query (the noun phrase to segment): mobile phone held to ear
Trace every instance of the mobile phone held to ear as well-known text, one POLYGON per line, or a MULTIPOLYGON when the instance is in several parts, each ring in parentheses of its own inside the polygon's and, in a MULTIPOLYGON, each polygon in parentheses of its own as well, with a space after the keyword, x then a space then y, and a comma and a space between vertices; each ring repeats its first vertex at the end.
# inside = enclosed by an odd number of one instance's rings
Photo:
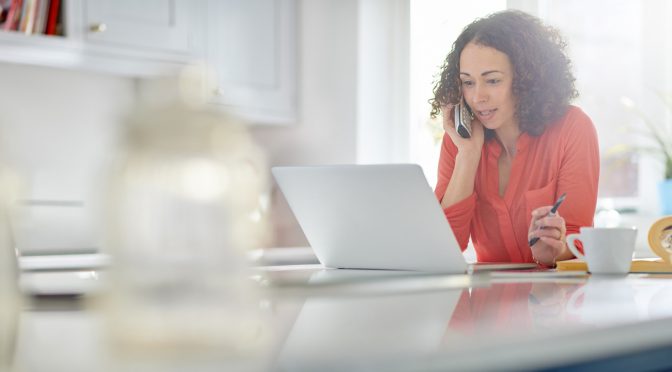
POLYGON ((454 107, 454 120, 455 128, 459 135, 464 138, 470 138, 472 132, 471 127, 471 123, 473 119, 473 114, 469 106, 462 99, 459 104, 454 107))

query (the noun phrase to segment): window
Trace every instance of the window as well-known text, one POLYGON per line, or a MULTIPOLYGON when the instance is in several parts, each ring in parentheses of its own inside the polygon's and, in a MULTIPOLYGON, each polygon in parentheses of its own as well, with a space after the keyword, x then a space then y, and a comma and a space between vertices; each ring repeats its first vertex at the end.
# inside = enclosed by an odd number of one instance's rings
POLYGON ((411 52, 410 64, 411 98, 410 161, 421 165, 429 183, 433 187, 436 183, 440 143, 443 133, 441 119, 430 121, 429 114, 431 108, 427 101, 432 97, 433 86, 445 58, 451 49, 452 44, 464 27, 477 18, 506 8, 506 0, 492 0, 472 2, 459 2, 440 0, 415 0, 410 2, 410 42, 411 52))
POLYGON ((622 0, 609 2, 608 6, 597 0, 482 1, 470 3, 459 3, 436 0, 411 0, 411 43, 411 117, 410 160, 421 164, 430 183, 435 184, 440 141, 443 133, 440 120, 430 122, 428 101, 432 95, 432 87, 440 66, 462 28, 476 18, 511 6, 534 14, 559 29, 568 44, 568 53, 572 60, 580 96, 574 103, 583 109, 593 120, 598 132, 602 160, 599 195, 601 199, 615 202, 617 207, 638 207, 641 212, 657 212, 656 183, 663 178, 662 164, 653 157, 637 151, 615 151, 623 145, 640 146, 648 144, 646 139, 633 133, 644 130, 641 118, 626 107, 626 102, 633 103, 653 120, 670 125, 672 118, 659 95, 672 93, 672 23, 666 20, 672 18, 672 2, 657 0, 643 2, 622 0))
POLYGON ((660 95, 671 91, 672 85, 672 29, 667 21, 672 14, 672 6, 668 1, 658 0, 642 2, 636 1, 613 1, 606 7, 599 1, 568 0, 564 1, 538 0, 537 15, 560 30, 568 43, 580 95, 575 103, 591 116, 597 129, 600 143, 601 167, 599 196, 602 200, 610 199, 622 207, 638 207, 641 212, 657 212, 656 184, 663 176, 662 165, 653 156, 637 151, 617 151, 625 145, 636 147, 646 146, 649 140, 638 133, 646 130, 641 117, 628 107, 633 105, 653 120, 662 123, 671 121, 660 95))

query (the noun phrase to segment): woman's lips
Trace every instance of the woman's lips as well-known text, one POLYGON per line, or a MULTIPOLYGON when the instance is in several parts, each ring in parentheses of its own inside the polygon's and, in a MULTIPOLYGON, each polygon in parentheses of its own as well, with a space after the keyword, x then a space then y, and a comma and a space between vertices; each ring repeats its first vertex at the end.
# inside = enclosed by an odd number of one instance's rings
POLYGON ((475 112, 479 120, 483 122, 492 119, 492 118, 497 110, 498 109, 490 109, 488 110, 476 110, 475 112))

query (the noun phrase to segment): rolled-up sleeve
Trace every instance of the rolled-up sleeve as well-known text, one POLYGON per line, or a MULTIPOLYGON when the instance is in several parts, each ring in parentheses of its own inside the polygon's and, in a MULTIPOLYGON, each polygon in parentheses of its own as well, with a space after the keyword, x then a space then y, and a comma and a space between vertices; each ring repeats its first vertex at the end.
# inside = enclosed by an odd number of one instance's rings
POLYGON ((599 146, 595 128, 591 120, 581 110, 575 110, 570 117, 572 119, 564 129, 566 133, 562 136, 565 149, 559 174, 558 185, 559 192, 567 192, 567 199, 559 210, 566 222, 567 235, 578 233, 582 226, 593 226, 593 219, 596 207, 600 167, 599 160, 599 146))
POLYGON ((476 203, 476 193, 472 193, 470 196, 455 204, 449 207, 444 209, 444 213, 459 244, 462 251, 466 249, 469 241, 471 228, 471 223, 473 216, 476 203))
MULTIPOLYGON (((444 209, 444 213, 455 236, 462 250, 466 249, 470 238, 471 224, 476 203, 476 193, 472 193, 470 196, 449 207, 444 209)), ((450 181, 454 168, 457 149, 448 135, 444 135, 439 160, 437 184, 435 191, 436 198, 441 202, 450 181)))

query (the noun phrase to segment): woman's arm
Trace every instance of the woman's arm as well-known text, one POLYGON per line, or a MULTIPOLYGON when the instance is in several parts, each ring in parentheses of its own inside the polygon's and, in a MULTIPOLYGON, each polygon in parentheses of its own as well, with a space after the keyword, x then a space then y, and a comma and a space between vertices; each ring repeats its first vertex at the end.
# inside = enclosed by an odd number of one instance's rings
POLYGON ((476 173, 480 160, 484 139, 484 130, 482 124, 476 119, 472 121, 472 136, 469 138, 464 138, 459 135, 455 129, 452 112, 450 108, 444 106, 443 111, 443 126, 445 133, 441 156, 441 160, 445 160, 443 155, 449 155, 452 161, 440 162, 440 167, 443 166, 450 169, 439 169, 439 177, 443 176, 449 180, 445 191, 441 199, 441 205, 445 209, 470 196, 474 190, 474 184, 476 173), (452 148, 448 146, 447 139, 454 145, 452 148))
POLYGON ((552 216, 548 216, 551 207, 547 206, 536 209, 532 213, 529 238, 536 236, 541 239, 532 247, 533 256, 541 263, 548 265, 553 265, 555 261, 573 258, 573 254, 568 250, 566 243, 566 235, 578 233, 581 226, 592 226, 596 207, 599 176, 599 148, 596 131, 589 117, 579 109, 574 109, 569 118, 571 121, 561 133, 561 138, 557 139, 562 146, 562 157, 558 174, 557 187, 557 193, 567 192, 567 199, 560 209, 563 213, 552 216))
POLYGON ((470 225, 473 213, 475 198, 470 198, 474 192, 474 184, 477 170, 480 160, 484 137, 482 124, 475 119, 472 123, 472 137, 468 139, 460 137, 455 130, 449 109, 444 109, 444 120, 443 124, 445 133, 440 154, 437 185, 435 191, 452 229, 462 249, 466 249, 470 233, 470 225))
POLYGON ((445 209, 450 207, 463 200, 472 194, 474 190, 474 185, 476 173, 481 154, 459 153, 455 156, 454 167, 451 176, 442 199, 441 200, 441 206, 445 209))

